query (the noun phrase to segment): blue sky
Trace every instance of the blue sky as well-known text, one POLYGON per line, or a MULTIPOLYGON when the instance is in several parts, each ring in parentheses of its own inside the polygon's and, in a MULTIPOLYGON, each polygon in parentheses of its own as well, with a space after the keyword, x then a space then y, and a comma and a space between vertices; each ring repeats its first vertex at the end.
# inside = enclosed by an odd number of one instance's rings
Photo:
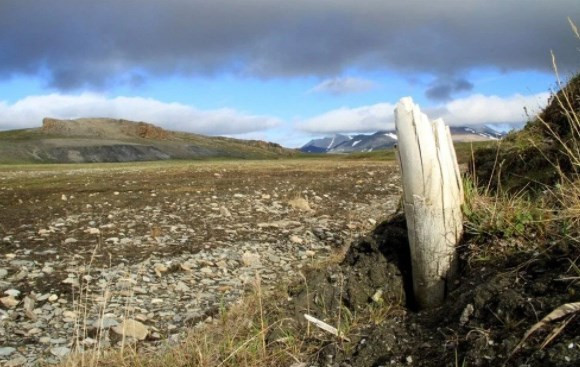
POLYGON ((545 105, 550 90, 556 87, 550 52, 555 54, 564 79, 579 70, 579 44, 567 20, 580 21, 580 3, 576 0, 541 1, 531 0, 490 0, 395 1, 297 0, 293 2, 272 0, 134 0, 116 1, 54 0, 50 1, 4 0, 0 1, 0 130, 40 126, 42 118, 112 117, 150 122, 170 129, 217 135, 263 139, 294 148, 307 142, 310 138, 335 133, 369 132, 393 128, 392 110, 399 99, 410 95, 430 117, 443 117, 448 124, 521 124, 525 120, 524 107, 532 113, 545 105))

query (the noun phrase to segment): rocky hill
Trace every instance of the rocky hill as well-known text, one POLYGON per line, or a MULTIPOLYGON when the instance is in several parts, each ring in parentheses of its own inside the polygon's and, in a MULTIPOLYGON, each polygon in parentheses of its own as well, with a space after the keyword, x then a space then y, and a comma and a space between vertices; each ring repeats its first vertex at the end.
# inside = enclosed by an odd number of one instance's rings
POLYGON ((199 159, 220 157, 237 158, 274 158, 296 154, 294 150, 286 149, 275 143, 252 140, 243 140, 221 137, 211 137, 195 134, 170 131, 148 123, 104 118, 85 118, 73 120, 64 120, 45 118, 40 128, 0 132, 0 163, 52 162, 57 163, 108 162, 144 161, 174 159, 199 159))
MULTIPOLYGON (((396 130, 390 130, 388 131, 379 131, 373 134, 366 134, 348 135, 336 134, 332 136, 319 139, 313 139, 303 146, 300 150, 306 153, 337 153, 368 152, 392 148, 397 142, 396 130)), ((459 142, 465 142, 495 140, 499 139, 505 135, 485 126, 478 127, 451 127, 451 131, 454 141, 459 142)))
POLYGON ((161 128, 145 122, 134 122, 126 120, 116 120, 104 118, 84 118, 73 120, 61 120, 50 118, 44 118, 41 130, 45 133, 67 136, 79 136, 107 138, 113 136, 118 137, 119 132, 122 136, 129 137, 134 137, 146 139, 157 139, 164 140, 169 138, 170 134, 169 132, 161 128))

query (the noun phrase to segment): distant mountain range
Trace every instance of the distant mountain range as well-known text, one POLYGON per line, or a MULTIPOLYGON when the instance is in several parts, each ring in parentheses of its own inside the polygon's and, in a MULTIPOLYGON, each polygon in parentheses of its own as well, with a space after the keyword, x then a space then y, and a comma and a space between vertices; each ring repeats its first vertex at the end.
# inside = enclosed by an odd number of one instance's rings
POLYGON ((221 137, 212 137, 196 134, 166 130, 148 123, 104 118, 87 118, 72 120, 62 120, 45 118, 40 128, 5 131, 0 132, 0 163, 66 163, 146 161, 176 159, 201 159, 219 157, 250 159, 288 157, 296 154, 296 150, 284 148, 278 144, 256 140, 244 140, 221 137))
MULTIPOLYGON (((397 138, 396 131, 392 130, 388 131, 381 131, 371 134, 363 134, 351 135, 335 134, 331 136, 318 139, 313 139, 303 146, 300 150, 307 153, 337 153, 368 152, 391 148, 397 143, 397 138)), ((479 141, 494 140, 501 139, 505 134, 486 126, 473 126, 467 127, 464 126, 460 127, 450 127, 453 140, 457 142, 479 141)))

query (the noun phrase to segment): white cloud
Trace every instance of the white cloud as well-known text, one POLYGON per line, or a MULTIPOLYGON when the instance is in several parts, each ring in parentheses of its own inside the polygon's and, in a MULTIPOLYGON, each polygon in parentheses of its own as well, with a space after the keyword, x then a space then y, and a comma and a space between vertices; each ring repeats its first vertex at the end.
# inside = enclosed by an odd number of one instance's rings
POLYGON ((525 122, 528 118, 524 110, 525 107, 530 117, 539 112, 547 103, 549 96, 548 92, 525 96, 518 94, 504 98, 496 96, 486 96, 479 94, 472 95, 468 97, 455 100, 450 102, 445 105, 446 113, 442 116, 446 122, 451 125, 470 125, 486 123, 509 123, 511 124, 525 122))
POLYGON ((394 105, 386 102, 377 104, 355 108, 347 108, 345 107, 330 111, 303 121, 298 123, 297 127, 301 130, 312 133, 334 133, 363 132, 372 132, 392 128, 394 120, 393 113, 394 105))
MULTIPOLYGON (((442 117, 448 125, 504 124, 518 124, 528 120, 523 107, 527 109, 529 116, 533 116, 547 104, 549 93, 540 93, 526 96, 518 94, 509 97, 487 96, 477 94, 451 101, 443 105, 421 109, 432 119, 442 117)), ((354 108, 341 108, 329 111, 317 116, 298 122, 297 128, 305 132, 318 134, 366 132, 374 132, 380 130, 389 130, 394 128, 394 112, 395 104, 385 103, 380 103, 372 105, 354 108)))
POLYGON ((376 87, 377 85, 374 81, 358 78, 347 77, 343 78, 333 78, 324 80, 310 90, 310 92, 321 93, 327 93, 335 95, 363 92, 368 91, 376 87))
POLYGON ((201 110, 194 107, 178 103, 168 103, 141 97, 122 97, 108 98, 99 94, 85 93, 78 95, 67 95, 55 94, 27 97, 10 104, 4 101, 0 101, 0 130, 22 128, 39 127, 44 117, 71 119, 85 117, 106 117, 148 122, 168 129, 213 135, 230 134, 240 134, 266 130, 277 126, 282 122, 274 117, 247 114, 233 109, 226 108, 211 110, 201 110))

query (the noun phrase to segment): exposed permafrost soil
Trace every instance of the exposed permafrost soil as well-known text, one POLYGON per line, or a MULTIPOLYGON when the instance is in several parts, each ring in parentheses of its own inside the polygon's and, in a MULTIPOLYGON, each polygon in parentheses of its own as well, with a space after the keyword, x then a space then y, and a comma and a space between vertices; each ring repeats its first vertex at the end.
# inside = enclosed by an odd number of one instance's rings
POLYGON ((580 364, 580 339, 578 318, 562 319, 569 323, 543 350, 540 346, 553 328, 561 324, 555 323, 534 333, 518 350, 514 351, 527 330, 538 321, 560 305, 579 300, 580 285, 577 280, 564 280, 574 275, 570 262, 579 256, 578 248, 564 242, 554 243, 541 252, 519 253, 501 261, 463 261, 459 282, 442 307, 428 311, 416 312, 409 296, 410 282, 409 253, 404 218, 400 215, 377 226, 374 232, 353 244, 341 264, 329 268, 309 271, 303 284, 295 288, 287 309, 305 329, 303 313, 308 313, 340 328, 351 341, 344 341, 318 330, 305 330, 321 348, 313 357, 317 366, 544 366, 576 366, 580 364))

